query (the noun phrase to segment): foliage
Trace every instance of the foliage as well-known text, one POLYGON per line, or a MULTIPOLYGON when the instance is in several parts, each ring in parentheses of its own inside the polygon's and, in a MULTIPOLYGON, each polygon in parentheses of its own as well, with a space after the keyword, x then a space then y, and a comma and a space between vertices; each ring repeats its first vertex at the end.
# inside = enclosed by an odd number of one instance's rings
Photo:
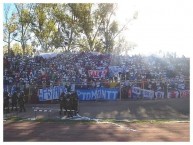
POLYGON ((7 54, 8 52, 8 45, 4 45, 3 48, 3 54, 7 54))
POLYGON ((32 20, 31 19, 31 11, 33 7, 33 4, 26 4, 22 3, 19 3, 15 4, 15 6, 17 11, 18 21, 18 23, 17 21, 18 27, 16 35, 16 38, 14 40, 19 42, 21 44, 23 52, 23 54, 25 54, 26 44, 27 46, 27 41, 31 39, 29 28, 29 25, 32 20))
MULTIPOLYGON (((8 48, 10 48, 11 38, 19 42, 23 50, 22 54, 29 53, 26 49, 28 44, 33 47, 37 47, 41 46, 43 51, 48 51, 52 49, 56 49, 61 48, 66 51, 72 51, 76 50, 85 51, 95 51, 104 53, 107 52, 111 52, 117 49, 117 43, 121 43, 123 42, 122 47, 127 43, 125 41, 120 41, 116 38, 125 30, 128 23, 121 27, 115 19, 116 15, 117 4, 111 3, 99 3, 95 4, 91 3, 61 3, 63 4, 55 3, 29 3, 27 4, 21 3, 14 4, 18 12, 11 17, 7 17, 7 22, 4 26, 5 32, 4 37, 8 42, 8 48), (8 37, 11 35, 12 37, 8 37)), ((136 17, 132 18, 135 19, 136 17)))
POLYGON ((24 54, 23 53, 22 49, 19 44, 20 43, 17 43, 13 44, 12 50, 14 54, 15 55, 19 54, 20 55, 24 54))
POLYGON ((14 14, 13 12, 9 18, 10 13, 10 9, 11 7, 12 6, 8 5, 4 7, 4 11, 5 21, 3 24, 3 41, 7 43, 8 53, 10 52, 10 45, 14 38, 15 38, 16 34, 15 32, 17 28, 17 22, 16 24, 17 17, 15 13, 14 14))
POLYGON ((116 45, 115 45, 113 50, 112 50, 114 54, 124 54, 128 55, 129 51, 133 49, 136 49, 134 48, 138 45, 136 43, 132 42, 126 41, 125 37, 121 36, 119 38, 118 36, 118 41, 116 43, 116 45))
POLYGON ((52 19, 51 15, 46 15, 50 12, 51 6, 51 4, 35 4, 34 8, 32 12, 32 20, 34 21, 31 21, 31 30, 35 35, 39 43, 44 50, 47 51, 49 47, 50 41, 56 31, 55 21, 56 20, 52 19))
POLYGON ((118 31, 118 23, 114 20, 112 20, 112 16, 115 15, 115 11, 117 7, 117 5, 115 4, 110 4, 112 3, 108 4, 102 4, 104 3, 98 5, 99 9, 97 11, 99 17, 100 17, 101 21, 100 30, 99 28, 100 32, 102 41, 103 39, 104 47, 106 52, 111 52, 113 47, 114 47, 114 43, 115 41, 114 36, 118 31))
POLYGON ((79 34, 75 31, 79 28, 76 27, 76 20, 74 16, 70 11, 70 10, 67 4, 56 4, 54 5, 53 6, 52 13, 53 17, 56 21, 57 26, 57 30, 54 35, 54 39, 53 37, 51 44, 52 44, 52 47, 58 48, 62 48, 68 51, 72 50, 72 45, 75 42, 78 35, 79 34))
MULTIPOLYGON (((16 55, 20 54, 18 55, 23 55, 23 51, 22 48, 19 43, 14 43, 12 46, 10 53, 14 53, 12 54, 16 55)), ((27 43, 26 48, 25 54, 31 56, 36 52, 35 48, 31 45, 28 45, 27 43)), ((8 45, 4 45, 3 48, 3 54, 7 54, 8 52, 8 45)))

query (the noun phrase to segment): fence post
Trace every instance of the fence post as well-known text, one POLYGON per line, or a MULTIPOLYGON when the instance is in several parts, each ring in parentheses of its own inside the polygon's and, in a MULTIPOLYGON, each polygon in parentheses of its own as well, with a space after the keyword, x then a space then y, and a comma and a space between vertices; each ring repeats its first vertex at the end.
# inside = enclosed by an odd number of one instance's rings
POLYGON ((168 82, 167 80, 166 87, 166 98, 168 99, 169 98, 168 89, 168 82))
POLYGON ((29 88, 28 101, 29 105, 31 102, 31 86, 30 84, 29 88))
POLYGON ((122 98, 121 94, 122 96, 121 89, 121 79, 120 81, 120 101, 122 98))

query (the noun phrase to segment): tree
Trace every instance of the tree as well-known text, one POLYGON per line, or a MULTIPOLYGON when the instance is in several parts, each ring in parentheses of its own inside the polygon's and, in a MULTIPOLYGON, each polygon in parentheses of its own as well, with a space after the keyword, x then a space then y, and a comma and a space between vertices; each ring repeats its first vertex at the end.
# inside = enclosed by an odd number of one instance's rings
POLYGON ((4 45, 3 48, 3 54, 7 54, 8 52, 8 45, 4 45))
MULTIPOLYGON (((116 14, 117 4, 111 3, 106 3, 92 4, 88 3, 84 4, 80 3, 76 4, 69 4, 69 6, 78 23, 79 28, 83 30, 78 32, 80 32, 83 40, 79 40, 81 46, 87 51, 88 51, 111 52, 115 46, 115 41, 116 37, 120 35, 126 28, 128 24, 131 20, 130 20, 124 25, 120 28, 118 22, 114 20, 115 12, 116 14)), ((136 18, 135 16, 132 20, 136 18)))
MULTIPOLYGON (((117 44, 122 46, 121 50, 126 51, 124 50, 129 50, 127 49, 123 49, 123 46, 125 46, 125 48, 129 47, 128 46, 126 39, 122 36, 121 37, 122 32, 126 30, 128 26, 129 23, 134 20, 137 19, 138 13, 136 12, 134 13, 133 18, 130 19, 122 26, 121 27, 117 21, 113 19, 116 14, 117 5, 115 4, 99 4, 99 13, 100 11, 103 18, 103 22, 101 26, 101 31, 102 39, 104 44, 105 50, 105 52, 110 52, 115 51, 115 47, 117 46, 116 42, 117 44), (106 15, 103 14, 106 13, 106 15), (116 38, 119 37, 118 39, 116 38)), ((121 52, 120 51, 119 47, 117 52, 121 52)))
POLYGON ((16 37, 17 36, 14 40, 19 42, 21 45, 23 52, 23 54, 25 54, 25 50, 27 43, 27 41, 31 39, 30 33, 29 30, 29 26, 32 19, 31 18, 31 12, 33 8, 33 4, 26 4, 23 3, 19 4, 15 4, 16 10, 17 10, 18 22, 18 28, 17 33, 16 37))
POLYGON ((85 51, 104 51, 101 49, 103 49, 102 45, 103 43, 101 40, 100 33, 102 30, 102 28, 105 24, 107 20, 108 14, 109 14, 111 9, 114 4, 94 4, 88 3, 84 4, 81 3, 77 4, 69 4, 69 6, 71 9, 71 11, 75 17, 78 23, 79 28, 83 30, 80 31, 83 40, 79 40, 79 42, 84 42, 78 44, 83 47, 85 51))
POLYGON ((80 33, 85 36, 87 41, 86 42, 86 46, 85 44, 81 44, 79 45, 84 45, 85 50, 90 51, 92 51, 94 47, 93 40, 91 35, 93 34, 93 22, 92 15, 91 11, 93 4, 89 3, 71 3, 67 5, 70 7, 72 13, 77 21, 78 27, 80 27, 81 30, 80 33))
POLYGON ((23 51, 21 45, 20 47, 19 43, 14 43, 12 47, 12 52, 13 50, 14 55, 23 55, 23 51))
POLYGON ((116 38, 127 28, 128 23, 132 20, 136 18, 135 16, 124 25, 121 27, 115 19, 116 14, 117 4, 111 3, 100 3, 96 4, 90 3, 73 3, 61 4, 39 3, 34 4, 15 4, 17 12, 15 16, 14 14, 7 22, 8 25, 4 25, 4 32, 7 28, 7 33, 4 37, 4 40, 8 40, 7 41, 9 49, 12 38, 20 43, 23 51, 23 54, 28 52, 26 49, 29 44, 33 47, 36 46, 36 47, 41 46, 43 51, 53 50, 59 48, 63 48, 63 50, 68 51, 76 50, 85 51, 111 52, 115 50, 120 43, 126 43, 120 40, 116 38), (9 30, 8 26, 12 27, 9 30))
POLYGON ((33 16, 31 24, 31 30, 35 35, 39 43, 44 51, 48 51, 49 47, 53 45, 52 41, 55 37, 57 34, 57 30, 58 30, 56 26, 57 22, 53 17, 51 14, 51 9, 53 5, 51 4, 36 4, 32 13, 33 16))
POLYGON ((120 36, 119 36, 117 41, 116 42, 116 43, 112 51, 112 53, 117 54, 124 54, 128 55, 129 51, 133 49, 137 46, 137 44, 133 42, 129 42, 124 38, 126 37, 120 36))
POLYGON ((114 17, 117 7, 117 5, 112 3, 100 3, 99 5, 98 3, 98 8, 96 12, 96 16, 98 17, 100 21, 99 26, 99 30, 101 37, 101 39, 104 45, 104 51, 107 52, 111 52, 111 48, 112 50, 114 46, 114 39, 112 39, 114 35, 115 35, 118 30, 118 23, 114 20, 113 19, 113 15, 114 17))
POLYGON ((10 12, 11 5, 4 5, 4 10, 5 22, 3 24, 3 41, 7 43, 8 53, 9 55, 10 51, 10 47, 11 43, 15 37, 16 35, 16 33, 15 33, 17 29, 17 22, 16 24, 17 17, 15 13, 12 13, 10 17, 10 14, 11 10, 10 12))
POLYGON ((122 36, 121 33, 125 30, 126 30, 128 26, 127 25, 134 20, 137 19, 138 15, 138 12, 136 12, 132 15, 134 16, 131 18, 119 29, 118 30, 115 35, 114 35, 112 39, 115 40, 116 40, 117 36, 118 38, 118 40, 114 42, 115 47, 113 47, 113 52, 117 53, 118 55, 119 53, 120 52, 127 54, 128 54, 128 51, 135 48, 137 45, 136 43, 132 42, 128 42, 125 38, 125 36, 122 36))
POLYGON ((67 6, 68 13, 67 11, 67 20, 66 18, 67 26, 66 24, 67 28, 67 34, 68 42, 67 40, 68 45, 66 46, 68 46, 67 51, 76 49, 80 47, 84 48, 86 45, 85 46, 84 41, 82 37, 81 38, 82 33, 82 29, 83 28, 79 27, 79 24, 77 18, 73 12, 73 9, 71 9, 71 4, 67 4, 68 8, 67 6))
POLYGON ((65 49, 65 51, 69 51, 73 48, 71 46, 73 45, 76 40, 78 33, 76 33, 77 27, 75 22, 76 20, 74 16, 70 11, 68 4, 53 4, 51 11, 53 18, 54 19, 56 20, 57 30, 53 36, 54 36, 52 41, 51 44, 56 48, 57 48, 61 47, 65 49))
POLYGON ((26 45, 26 52, 25 52, 27 55, 32 56, 35 52, 36 51, 32 45, 26 45))

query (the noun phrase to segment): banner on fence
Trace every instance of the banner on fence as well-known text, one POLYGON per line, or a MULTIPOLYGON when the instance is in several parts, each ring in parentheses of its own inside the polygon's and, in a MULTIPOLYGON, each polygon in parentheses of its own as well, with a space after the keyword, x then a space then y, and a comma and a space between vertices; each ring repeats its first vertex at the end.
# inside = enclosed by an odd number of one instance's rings
POLYGON ((143 98, 148 99, 153 99, 154 97, 154 91, 142 89, 142 94, 143 98))
POLYGON ((179 96, 179 91, 175 90, 173 91, 168 91, 168 98, 178 98, 179 96))
POLYGON ((180 90, 180 97, 189 97, 190 95, 190 90, 180 90))
POLYGON ((54 87, 39 89, 38 93, 39 101, 46 101, 55 99, 59 99, 59 95, 60 96, 62 92, 67 92, 67 89, 63 86, 54 86, 54 87))
POLYGON ((141 88, 137 87, 132 87, 132 98, 139 98, 141 95, 141 88))
POLYGON ((106 68, 105 70, 88 70, 88 73, 90 77, 95 78, 105 78, 107 73, 107 72, 106 68))
MULTIPOLYGON (((80 89, 76 90, 79 98, 79 100, 83 101, 90 100, 114 100, 118 99, 118 97, 119 89, 113 88, 98 88, 94 89, 80 89)), ((46 101, 56 99, 58 99, 62 92, 67 92, 67 89, 63 86, 54 86, 54 87, 39 89, 38 91, 38 95, 39 101, 46 101)), ((153 99, 154 97, 154 91, 142 89, 138 87, 132 87, 132 98, 138 98, 153 99)), ((190 95, 190 90, 183 90, 177 91, 169 91, 168 94, 168 98, 187 97, 191 96, 190 95)), ((155 97, 158 98, 164 98, 164 92, 160 91, 156 91, 155 93, 155 97)))
POLYGON ((84 101, 85 100, 116 100, 118 97, 118 89, 104 88, 97 88, 95 89, 78 89, 77 92, 79 99, 80 100, 84 101))
POLYGON ((155 94, 155 96, 157 99, 164 98, 164 92, 160 91, 156 91, 155 94))

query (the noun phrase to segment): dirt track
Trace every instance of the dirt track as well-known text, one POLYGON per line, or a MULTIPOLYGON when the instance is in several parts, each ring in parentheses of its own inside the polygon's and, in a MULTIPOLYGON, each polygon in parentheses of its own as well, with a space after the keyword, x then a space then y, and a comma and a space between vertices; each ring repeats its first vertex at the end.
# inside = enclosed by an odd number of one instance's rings
POLYGON ((51 122, 53 123, 45 122, 16 122, 10 124, 8 123, 4 124, 4 141, 40 141, 38 142, 45 141, 56 141, 54 142, 60 141, 77 142, 83 141, 87 142, 88 141, 103 141, 101 142, 108 141, 171 141, 175 142, 180 141, 184 141, 188 142, 190 139, 189 126, 189 122, 179 123, 175 122, 157 123, 119 123, 120 127, 118 124, 104 123, 70 123, 72 124, 66 123, 59 123, 51 122))
MULTIPOLYGON (((59 122, 40 122, 26 121, 16 122, 4 121, 4 141, 189 141, 190 139, 190 122, 189 124, 190 104, 189 99, 166 99, 162 100, 151 100, 125 101, 101 102, 80 102, 80 115, 92 118, 108 119, 127 120, 131 121, 134 120, 185 120, 188 122, 164 122, 152 123, 148 122, 138 123, 116 123, 116 124, 108 122, 104 123, 85 123, 77 122, 73 123, 59 122)), ((58 112, 45 113, 39 112, 37 114, 37 118, 48 118, 50 119, 58 117, 58 112)), ((25 118, 34 118, 34 113, 31 108, 34 105, 28 105, 28 111, 25 113, 19 113, 18 116, 25 118)), ((35 106, 44 107, 58 108, 57 104, 52 105, 48 104, 41 104, 35 106)))

